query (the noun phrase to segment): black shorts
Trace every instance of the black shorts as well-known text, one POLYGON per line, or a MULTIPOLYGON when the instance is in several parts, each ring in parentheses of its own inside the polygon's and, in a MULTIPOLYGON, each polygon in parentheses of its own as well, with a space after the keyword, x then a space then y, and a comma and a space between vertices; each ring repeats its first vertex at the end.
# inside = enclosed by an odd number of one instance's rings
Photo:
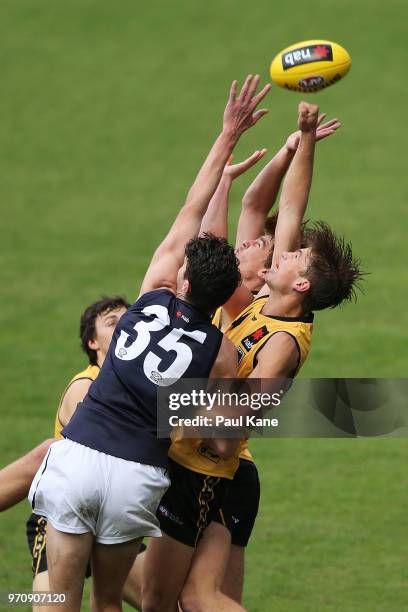
POLYGON ((244 547, 248 544, 258 512, 260 496, 260 486, 257 468, 253 462, 245 459, 240 459, 240 464, 238 469, 228 487, 224 501, 222 505, 216 521, 225 525, 231 533, 231 540, 232 544, 244 547))
POLYGON ((163 497, 157 509, 157 517, 163 532, 176 540, 192 547, 196 546, 206 526, 219 515, 219 511, 225 496, 226 489, 232 481, 227 479, 210 476, 192 471, 169 459, 169 474, 171 481, 171 485, 163 497))
POLYGON ((32 513, 29 518, 26 524, 26 532, 29 549, 32 557, 32 565, 33 577, 42 572, 47 571, 46 546, 46 530, 47 520, 39 515, 32 513))
MULTIPOLYGON (((48 570, 46 552, 46 531, 47 519, 32 512, 26 524, 26 532, 29 549, 32 556, 32 569, 34 578, 40 573, 48 570)), ((91 567, 89 562, 85 573, 87 578, 91 576, 91 567)), ((139 551, 142 552, 147 548, 142 542, 139 551)))

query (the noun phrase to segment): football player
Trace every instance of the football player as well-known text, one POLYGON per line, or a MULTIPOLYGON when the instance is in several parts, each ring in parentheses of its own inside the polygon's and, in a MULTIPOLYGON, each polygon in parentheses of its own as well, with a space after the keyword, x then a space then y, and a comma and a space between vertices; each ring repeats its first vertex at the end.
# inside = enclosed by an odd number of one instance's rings
MULTIPOLYGON (((307 242, 302 249, 300 231, 311 185, 318 107, 301 103, 299 109, 299 126, 301 133, 299 145, 285 180, 280 203, 271 267, 263 270, 259 276, 266 282, 270 294, 254 300, 247 289, 247 299, 250 304, 228 328, 226 334, 236 345, 239 357, 238 376, 271 379, 293 378, 306 359, 310 348, 313 320, 313 311, 336 306, 355 297, 355 284, 360 278, 359 262, 353 257, 350 245, 337 238, 326 224, 318 223, 302 238, 307 242)), ((198 545, 188 579, 181 595, 181 605, 188 609, 201 609, 204 604, 218 610, 219 602, 224 606, 226 590, 238 602, 240 593, 229 579, 227 587, 223 588, 223 578, 231 553, 236 556, 232 560, 233 573, 240 579, 243 575, 243 551, 230 548, 231 536, 236 528, 234 519, 242 513, 245 517, 245 474, 238 471, 227 492, 223 515, 220 520, 209 525, 198 545), (209 566, 209 557, 215 561, 209 566)), ((237 610, 242 608, 230 604, 221 609, 237 610)))
POLYGON ((268 111, 255 109, 271 87, 267 85, 256 95, 259 78, 249 74, 237 98, 237 83, 233 83, 224 115, 223 128, 189 192, 186 202, 165 239, 156 251, 143 282, 140 297, 120 320, 101 371, 62 433, 65 439, 52 445, 32 484, 30 496, 34 512, 47 517, 47 556, 51 590, 69 592, 69 609, 79 610, 87 561, 92 557, 93 593, 95 606, 120 610, 124 582, 137 553, 142 536, 160 536, 155 510, 163 494, 169 486, 167 453, 169 442, 156 436, 156 395, 158 386, 166 386, 166 380, 184 377, 230 376, 236 372, 235 348, 211 323, 210 316, 236 290, 240 277, 234 252, 224 239, 208 236, 197 238, 202 218, 220 180, 224 166, 242 133, 254 125, 268 111), (185 248, 185 236, 191 239, 185 248))

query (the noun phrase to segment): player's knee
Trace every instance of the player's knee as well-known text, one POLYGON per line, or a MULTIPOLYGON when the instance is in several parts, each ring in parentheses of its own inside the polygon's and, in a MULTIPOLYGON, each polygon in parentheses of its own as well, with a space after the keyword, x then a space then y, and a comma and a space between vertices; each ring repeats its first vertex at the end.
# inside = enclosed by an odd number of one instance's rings
POLYGON ((172 612, 177 607, 177 597, 158 588, 153 588, 148 586, 142 589, 142 608, 143 612, 172 612))
POLYGON ((210 609, 212 609, 211 602, 215 596, 215 593, 210 590, 206 590, 196 587, 196 585, 191 585, 187 584, 183 589, 180 598, 180 605, 183 612, 206 612, 210 609))

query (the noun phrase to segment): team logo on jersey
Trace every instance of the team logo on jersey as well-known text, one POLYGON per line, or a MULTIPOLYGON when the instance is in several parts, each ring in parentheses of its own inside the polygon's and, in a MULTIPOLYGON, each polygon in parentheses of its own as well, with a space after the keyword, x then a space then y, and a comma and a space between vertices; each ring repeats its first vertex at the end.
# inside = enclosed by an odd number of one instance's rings
POLYGON ((313 45, 295 49, 287 53, 282 56, 282 66, 285 71, 295 66, 316 62, 325 61, 333 61, 333 57, 332 46, 328 44, 321 44, 319 45, 313 45))
POLYGON ((156 383, 160 382, 163 378, 161 374, 159 372, 155 371, 151 371, 150 378, 156 383))
POLYGON ((182 318, 186 323, 189 323, 189 318, 183 314, 179 309, 177 312, 176 310, 176 315, 178 318, 182 318))
POLYGON ((218 463, 220 459, 220 457, 207 446, 205 444, 201 444, 198 448, 197 451, 200 455, 213 462, 214 463, 218 463))
POLYGON ((240 363, 245 354, 242 348, 241 347, 237 347, 238 357, 238 364, 240 363))
POLYGON ((268 328, 264 325, 249 335, 242 339, 241 343, 248 352, 252 349, 252 347, 258 343, 263 338, 268 334, 268 328))

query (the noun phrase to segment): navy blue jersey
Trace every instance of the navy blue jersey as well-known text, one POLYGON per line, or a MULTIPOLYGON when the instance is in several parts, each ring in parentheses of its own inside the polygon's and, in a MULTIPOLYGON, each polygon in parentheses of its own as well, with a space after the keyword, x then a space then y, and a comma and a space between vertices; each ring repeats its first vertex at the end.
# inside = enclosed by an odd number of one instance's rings
POLYGON ((106 357, 98 377, 92 384, 84 400, 79 405, 69 424, 62 431, 63 436, 86 446, 116 457, 156 466, 167 466, 168 439, 157 439, 157 386, 166 386, 181 378, 208 378, 220 347, 222 334, 211 322, 210 317, 176 296, 168 289, 160 289, 145 294, 138 299, 121 318, 116 328, 106 357))

